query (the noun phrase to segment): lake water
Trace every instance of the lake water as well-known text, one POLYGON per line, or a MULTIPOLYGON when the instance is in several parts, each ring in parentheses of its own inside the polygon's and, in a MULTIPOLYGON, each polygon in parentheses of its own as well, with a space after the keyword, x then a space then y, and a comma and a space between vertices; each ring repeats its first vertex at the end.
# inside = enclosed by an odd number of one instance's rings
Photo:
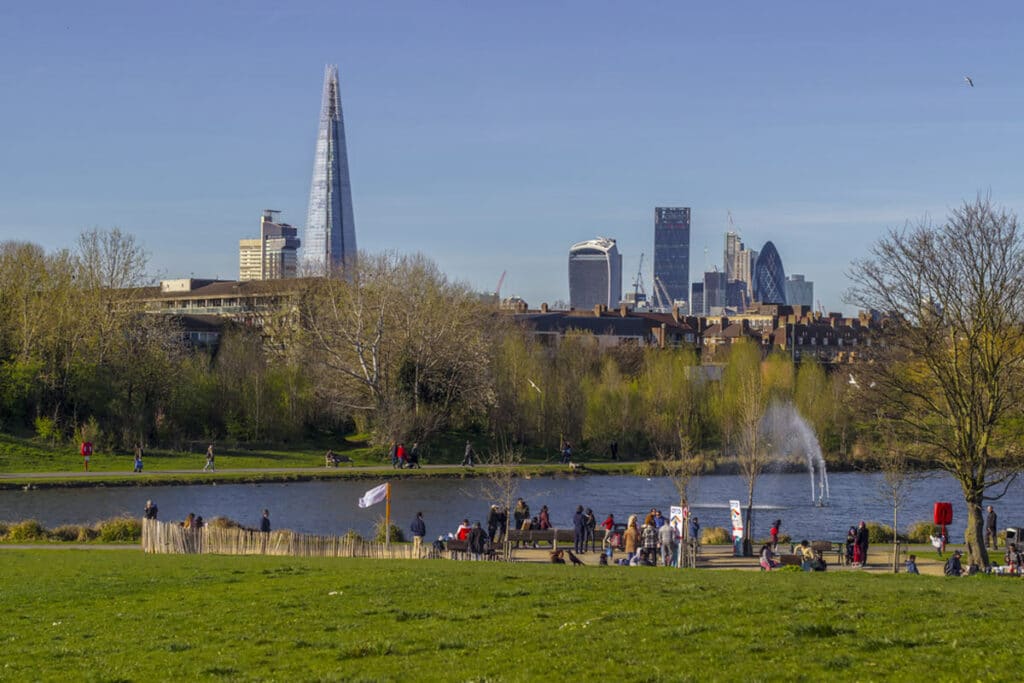
MULTIPOLYGON (((357 507, 359 497, 378 482, 339 480, 307 483, 87 488, 0 491, 0 520, 37 519, 47 526, 88 523, 123 514, 140 515, 148 498, 159 506, 161 520, 182 519, 191 511, 207 519, 223 516, 257 527, 262 509, 269 508, 274 527, 319 534, 341 534, 350 529, 369 534, 375 520, 384 516, 384 503, 363 510, 357 507)), ((782 531, 797 539, 844 539, 847 528, 861 520, 891 522, 891 508, 880 492, 881 474, 837 473, 830 476, 831 498, 827 507, 817 507, 811 503, 807 474, 765 474, 758 481, 755 496, 754 536, 764 538, 773 519, 783 519, 782 531)), ((644 514, 653 506, 666 513, 677 497, 669 479, 595 475, 566 478, 535 478, 519 482, 519 495, 526 499, 534 515, 546 504, 556 527, 570 527, 576 504, 592 508, 601 522, 611 511, 620 522, 633 513, 644 514)), ((433 478, 414 478, 392 482, 392 519, 405 531, 417 511, 424 512, 429 537, 454 531, 463 518, 485 522, 489 502, 482 481, 433 478)), ((903 530, 912 522, 931 520, 934 501, 951 501, 954 511, 951 539, 961 543, 967 515, 958 486, 948 475, 936 473, 915 485, 900 515, 903 530)), ((737 475, 716 475, 696 478, 690 498, 703 526, 729 527, 728 500, 745 500, 744 483, 737 475)), ((1024 525, 1024 486, 1017 481, 1003 499, 994 503, 1002 527, 1024 525)))

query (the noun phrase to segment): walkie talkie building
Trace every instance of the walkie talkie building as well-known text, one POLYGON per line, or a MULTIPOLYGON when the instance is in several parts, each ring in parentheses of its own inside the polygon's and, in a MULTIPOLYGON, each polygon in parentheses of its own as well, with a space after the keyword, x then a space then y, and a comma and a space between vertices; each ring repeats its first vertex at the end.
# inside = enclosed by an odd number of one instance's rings
POLYGON ((355 265, 357 254, 352 200, 343 117, 337 68, 334 64, 326 67, 307 219, 302 245, 302 275, 326 275, 355 265))

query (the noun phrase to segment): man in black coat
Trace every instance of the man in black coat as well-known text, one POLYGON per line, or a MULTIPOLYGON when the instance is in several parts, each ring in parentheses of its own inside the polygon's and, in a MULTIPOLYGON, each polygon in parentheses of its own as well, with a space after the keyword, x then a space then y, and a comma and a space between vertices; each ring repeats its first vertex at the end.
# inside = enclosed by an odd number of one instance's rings
POLYGON ((987 546, 991 541, 991 548, 996 550, 998 545, 997 516, 992 505, 987 506, 987 514, 985 530, 985 542, 987 546))
POLYGON ((586 527, 584 511, 582 506, 578 505, 573 519, 574 529, 574 549, 576 553, 581 553, 585 552, 586 536, 586 527))
POLYGON ((485 533, 481 526, 479 521, 475 522, 467 537, 468 548, 474 560, 481 560, 486 548, 487 538, 485 533))
POLYGON ((861 565, 865 567, 867 563, 869 540, 869 532, 864 521, 861 521, 857 530, 856 539, 856 543, 860 548, 861 565))
POLYGON ((419 558, 423 539, 425 536, 426 530, 422 512, 418 512, 410 526, 410 530, 413 536, 413 553, 414 557, 419 558))

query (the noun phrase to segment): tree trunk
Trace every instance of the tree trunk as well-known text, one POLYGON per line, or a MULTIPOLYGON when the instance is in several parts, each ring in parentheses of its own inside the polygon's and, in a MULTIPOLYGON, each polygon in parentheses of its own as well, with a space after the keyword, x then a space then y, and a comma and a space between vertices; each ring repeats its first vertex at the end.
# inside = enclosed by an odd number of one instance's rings
POLYGON ((967 555, 969 559, 969 564, 973 564, 981 568, 987 567, 989 563, 983 528, 984 521, 982 503, 982 494, 980 491, 976 493, 972 492, 965 494, 965 500, 967 504, 967 523, 965 533, 965 541, 967 545, 967 555))
POLYGON ((898 518, 898 506, 894 505, 893 512, 893 561, 892 565, 894 574, 899 572, 899 546, 897 526, 898 518))
POLYGON ((751 538, 753 496, 751 495, 748 499, 746 510, 743 538, 743 556, 748 557, 753 557, 752 536, 751 538))

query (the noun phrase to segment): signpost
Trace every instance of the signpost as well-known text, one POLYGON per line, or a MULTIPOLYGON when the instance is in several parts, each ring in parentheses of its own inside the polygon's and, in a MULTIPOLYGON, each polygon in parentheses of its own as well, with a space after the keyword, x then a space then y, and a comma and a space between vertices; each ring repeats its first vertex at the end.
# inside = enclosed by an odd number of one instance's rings
POLYGON ((743 542, 744 528, 740 501, 736 500, 729 500, 732 524, 734 551, 734 556, 739 557, 743 555, 743 542))

